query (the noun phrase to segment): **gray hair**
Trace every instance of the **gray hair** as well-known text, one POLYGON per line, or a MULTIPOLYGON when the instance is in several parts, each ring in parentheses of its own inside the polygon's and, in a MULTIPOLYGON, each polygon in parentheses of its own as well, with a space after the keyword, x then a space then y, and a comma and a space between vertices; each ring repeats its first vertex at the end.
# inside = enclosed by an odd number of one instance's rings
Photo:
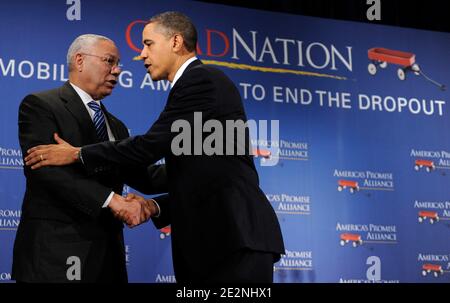
POLYGON ((69 68, 69 73, 72 69, 72 67, 75 54, 79 53, 80 52, 88 52, 93 45, 100 41, 110 41, 114 43, 112 40, 104 36, 93 34, 86 34, 78 36, 74 41, 73 41, 68 50, 67 55, 67 64, 69 68))
POLYGON ((154 16, 149 20, 147 24, 154 23, 158 24, 159 28, 166 37, 171 37, 175 34, 180 34, 183 38, 186 49, 191 52, 196 50, 197 38, 197 31, 193 23, 190 18, 179 12, 169 11, 154 16))

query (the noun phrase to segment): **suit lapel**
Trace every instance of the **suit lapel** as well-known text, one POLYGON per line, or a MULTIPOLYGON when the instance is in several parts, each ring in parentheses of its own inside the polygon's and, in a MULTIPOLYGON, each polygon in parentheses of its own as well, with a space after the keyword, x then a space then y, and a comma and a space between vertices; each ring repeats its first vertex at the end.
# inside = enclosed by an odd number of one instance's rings
POLYGON ((65 103, 65 105, 68 110, 74 117, 78 121, 80 128, 82 132, 83 144, 91 144, 99 141, 98 140, 94 124, 81 99, 73 88, 68 81, 60 88, 60 97, 65 103))
POLYGON ((128 137, 128 134, 120 125, 116 118, 108 112, 102 103, 101 104, 102 110, 108 122, 110 129, 116 140, 120 140, 125 138, 128 137))
POLYGON ((181 76, 177 81, 173 87, 171 89, 168 98, 169 101, 171 97, 172 96, 172 92, 176 90, 176 89, 183 81, 184 76, 188 73, 189 70, 195 67, 203 64, 200 59, 196 59, 198 60, 195 60, 188 65, 181 76))

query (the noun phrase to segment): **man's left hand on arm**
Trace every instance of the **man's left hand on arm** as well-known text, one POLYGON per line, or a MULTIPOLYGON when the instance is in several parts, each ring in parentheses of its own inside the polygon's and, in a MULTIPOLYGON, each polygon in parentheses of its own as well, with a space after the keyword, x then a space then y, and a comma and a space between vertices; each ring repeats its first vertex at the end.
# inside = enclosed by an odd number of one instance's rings
POLYGON ((25 158, 25 163, 27 166, 31 166, 31 169, 37 169, 41 167, 48 166, 59 166, 71 164, 79 161, 79 157, 80 147, 74 147, 62 139, 55 133, 54 138, 57 144, 42 145, 36 146, 32 148, 27 151, 28 154, 25 158))

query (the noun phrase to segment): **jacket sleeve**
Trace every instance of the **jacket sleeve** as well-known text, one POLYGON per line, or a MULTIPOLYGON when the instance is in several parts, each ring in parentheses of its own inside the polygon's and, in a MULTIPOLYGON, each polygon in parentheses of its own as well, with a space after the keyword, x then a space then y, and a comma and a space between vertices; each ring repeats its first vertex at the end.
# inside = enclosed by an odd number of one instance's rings
MULTIPOLYGON (((194 129, 194 112, 201 112, 203 122, 213 115, 215 108, 215 96, 216 90, 211 80, 205 75, 206 71, 197 69, 192 69, 183 79, 183 83, 178 83, 170 94, 168 102, 157 120, 144 135, 137 136, 114 142, 104 142, 97 144, 82 147, 82 155, 84 166, 89 173, 95 173, 102 170, 108 169, 112 166, 147 167, 170 153, 172 140, 179 130, 173 127, 175 121, 186 121, 185 125, 189 124, 190 128, 194 129)), ((195 121, 198 128, 204 125, 199 125, 200 121, 195 121)))
MULTIPOLYGON (((28 167, 24 165, 24 173, 27 179, 27 187, 29 183, 45 189, 55 197, 62 207, 70 206, 90 216, 98 216, 102 206, 112 190, 102 185, 95 180, 87 176, 85 171, 80 164, 74 164, 69 166, 59 167, 54 166, 44 167, 36 170, 32 170, 28 167)), ((19 140, 23 155, 27 155, 27 150, 32 147, 43 144, 54 144, 53 133, 57 132, 61 134, 61 130, 55 118, 55 113, 45 101, 34 95, 28 95, 22 102, 19 108, 18 127, 19 125, 19 140)))
POLYGON ((170 201, 170 196, 168 195, 159 195, 161 196, 153 197, 153 198, 158 204, 160 208, 161 212, 160 216, 158 218, 152 217, 152 220, 154 224, 157 229, 160 229, 167 226, 171 224, 171 220, 170 201))
POLYGON ((147 167, 135 168, 136 169, 124 168, 120 169, 120 174, 122 179, 124 183, 144 194, 149 195, 155 194, 164 193, 168 192, 167 173, 165 164, 158 165, 154 164, 147 167))

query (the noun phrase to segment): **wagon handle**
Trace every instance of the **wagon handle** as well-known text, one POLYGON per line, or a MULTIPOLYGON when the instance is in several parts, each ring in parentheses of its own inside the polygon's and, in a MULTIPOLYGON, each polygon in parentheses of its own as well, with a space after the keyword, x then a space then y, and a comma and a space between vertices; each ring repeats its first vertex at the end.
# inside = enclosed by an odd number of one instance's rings
POLYGON ((447 90, 446 89, 446 85, 441 84, 427 76, 426 73, 425 75, 421 69, 414 70, 413 68, 414 71, 419 73, 426 79, 437 86, 443 91, 447 90))

